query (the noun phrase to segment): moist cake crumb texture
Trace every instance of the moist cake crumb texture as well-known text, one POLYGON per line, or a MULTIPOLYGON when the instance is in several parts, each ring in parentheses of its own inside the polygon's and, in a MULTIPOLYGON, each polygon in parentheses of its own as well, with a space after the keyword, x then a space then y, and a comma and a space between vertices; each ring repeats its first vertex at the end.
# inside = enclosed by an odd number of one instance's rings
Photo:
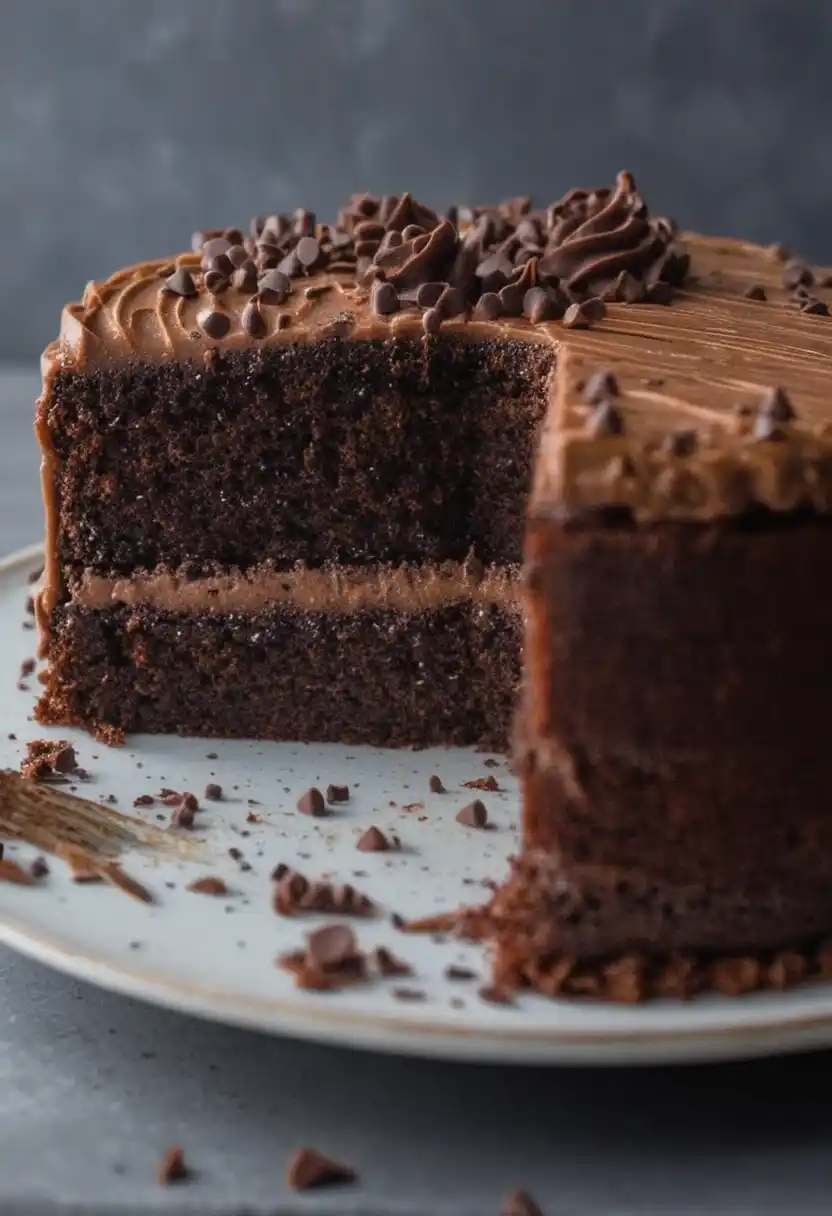
MULTIPOLYGON (((38 720, 85 727, 113 743, 134 731, 397 746, 466 745, 513 751, 524 797, 522 852, 476 927, 494 946, 495 976, 479 995, 495 1002, 520 983, 550 994, 628 1001, 714 989, 735 995, 828 975, 832 908, 832 824, 825 691, 832 681, 832 637, 828 625, 832 499, 832 276, 771 247, 680 233, 674 221, 651 214, 627 172, 610 188, 572 191, 541 211, 522 197, 494 207, 452 207, 443 217, 408 196, 353 196, 331 224, 307 212, 257 217, 248 228, 195 233, 192 252, 125 269, 65 308, 59 338, 47 348, 37 418, 47 522, 45 571, 34 605, 47 671, 38 720)), ((363 977, 366 964, 337 925, 285 964, 305 986, 328 988, 363 977), (334 963, 317 956, 337 939, 344 948, 334 963)), ((275 910, 347 910, 344 899, 288 871, 276 881, 275 910)), ((306 791, 296 809, 311 817, 336 813, 347 787, 306 791)), ((457 816, 466 828, 488 827, 487 806, 477 798, 457 816)), ((370 826, 356 847, 382 852, 391 842, 370 826)), ((195 808, 176 801, 177 826, 191 827, 195 808)), ((492 776, 468 783, 477 791, 500 788, 492 776)), ((220 894, 208 875, 190 889, 220 894)))

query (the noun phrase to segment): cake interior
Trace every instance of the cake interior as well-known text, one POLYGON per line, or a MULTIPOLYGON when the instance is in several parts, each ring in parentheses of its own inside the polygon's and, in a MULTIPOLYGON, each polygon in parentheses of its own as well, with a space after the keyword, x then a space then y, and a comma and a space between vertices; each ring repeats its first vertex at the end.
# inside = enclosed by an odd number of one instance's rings
POLYGON ((62 593, 51 620, 50 675, 40 712, 43 720, 107 723, 123 729, 391 744, 506 743, 520 667, 521 626, 516 589, 531 461, 554 362, 551 346, 515 341, 327 339, 208 354, 200 361, 144 363, 56 373, 42 404, 42 423, 57 459, 58 549, 62 593), (320 571, 325 594, 309 599, 309 571, 320 571))

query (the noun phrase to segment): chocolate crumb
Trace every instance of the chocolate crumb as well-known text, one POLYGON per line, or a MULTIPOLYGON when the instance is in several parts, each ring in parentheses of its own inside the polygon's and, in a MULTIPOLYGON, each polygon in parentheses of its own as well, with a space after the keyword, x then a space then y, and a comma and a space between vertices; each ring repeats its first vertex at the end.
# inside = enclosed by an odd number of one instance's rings
POLYGON ((46 860, 43 856, 37 856, 30 864, 29 871, 33 878, 37 880, 47 876, 50 872, 48 864, 46 860))
POLYGON ((213 760, 218 759, 218 753, 214 752, 206 753, 206 759, 213 760))
POLYGON ((767 293, 762 285, 754 283, 747 286, 742 295, 749 300, 762 301, 767 301, 767 293))
POLYGON ((24 679, 31 675, 34 671, 36 666, 36 661, 32 658, 27 658, 22 661, 20 668, 20 678, 24 679))
POLYGON ((800 305, 800 311, 805 314, 810 315, 829 316, 829 307, 826 302, 814 297, 810 297, 800 305))
POLYGON ((498 783, 493 775, 474 779, 462 782, 462 785, 467 788, 494 792, 499 790, 498 783))
POLYGON ((359 851, 366 852, 383 852, 389 850, 390 844, 386 836, 377 827, 373 825, 364 832, 357 842, 356 847, 359 851))
POLYGON ((349 788, 347 785, 333 784, 328 784, 326 792, 326 801, 329 803, 341 803, 349 801, 349 788))
POLYGON ((793 260, 786 265, 781 274, 782 285, 786 288, 793 289, 799 286, 804 286, 808 287, 814 285, 814 274, 809 266, 798 260, 793 260))
POLYGON ((310 787, 298 800, 297 805, 297 809, 300 813, 314 817, 321 817, 326 816, 327 810, 324 798, 319 789, 315 787, 310 787))
POLYGON ((205 788, 204 795, 205 799, 209 801, 217 801, 222 800, 223 794, 222 787, 216 783, 208 783, 205 788))
POLYGON ((451 981, 469 981, 478 978, 477 974, 473 969, 457 964, 451 964, 446 967, 443 974, 445 978, 451 981))
POLYGON ((526 1192, 522 1190, 517 1190, 509 1194, 501 1210, 500 1216, 543 1216, 542 1210, 533 1198, 526 1192))
POLYGON ((592 318, 585 309, 584 305, 580 303, 574 303, 567 308, 563 317, 563 324, 565 328, 572 329, 585 329, 590 328, 592 318))
POLYGON ((422 989, 400 986, 392 989, 392 996, 398 1001, 412 1003, 420 1002, 426 999, 426 993, 422 989))
POLYGON ((177 1145, 167 1150, 163 1155, 157 1167, 157 1179, 162 1186, 186 1180, 189 1176, 189 1172, 185 1163, 183 1149, 177 1145))
POLYGON ((456 815, 456 821, 462 825, 473 828, 480 829, 484 828, 487 824, 488 820, 486 807, 481 800, 477 799, 462 808, 456 815))
POLYGON ((306 1147, 299 1150, 293 1155, 287 1167, 286 1179, 288 1186, 295 1190, 302 1191, 318 1187, 354 1182, 357 1177, 356 1172, 350 1167, 325 1156, 314 1149, 306 1147))
POLYGON ((379 946, 373 951, 371 958, 379 974, 384 978, 405 977, 413 974, 413 968, 406 962, 398 958, 384 946, 379 946))
POLYGON ((191 892, 215 896, 223 896, 229 894, 227 886, 223 879, 217 876, 205 876, 194 881, 188 885, 186 889, 191 892))
POLYGON ((395 929, 400 930, 404 928, 407 923, 406 919, 399 914, 395 912, 391 914, 390 919, 391 924, 395 929))
POLYGON ((447 792, 445 787, 441 779, 438 775, 431 775, 429 779, 429 788, 431 793, 441 794, 447 792))

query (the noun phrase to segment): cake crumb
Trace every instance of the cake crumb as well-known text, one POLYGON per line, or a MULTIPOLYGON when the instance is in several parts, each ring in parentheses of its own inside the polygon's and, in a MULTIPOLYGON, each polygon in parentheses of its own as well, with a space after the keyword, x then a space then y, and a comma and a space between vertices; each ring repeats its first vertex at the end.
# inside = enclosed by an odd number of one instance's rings
POLYGON ((178 1144, 168 1149, 163 1155, 159 1162, 157 1169, 157 1177, 160 1185, 168 1185, 186 1180, 189 1176, 189 1171, 185 1162, 183 1149, 178 1144))
POLYGON ((97 741, 111 747, 120 747, 124 745, 125 741, 125 733, 123 728, 105 723, 95 723, 93 727, 93 734, 97 741))
POLYGON ((344 1164, 329 1158, 312 1148, 305 1147, 298 1150, 292 1157, 287 1166, 286 1179, 288 1186, 295 1190, 302 1191, 314 1188, 354 1182, 357 1178, 356 1171, 344 1164))
POLYGON ((0 862, 0 882, 6 882, 14 885, 27 886, 36 885, 36 878, 32 873, 11 859, 3 858, 0 862))
POLYGON ((87 776, 86 772, 78 767, 75 750, 67 740, 57 740, 37 739, 26 742, 27 754, 20 762, 20 772, 22 776, 38 781, 54 784, 69 784, 70 776, 81 779, 87 776))

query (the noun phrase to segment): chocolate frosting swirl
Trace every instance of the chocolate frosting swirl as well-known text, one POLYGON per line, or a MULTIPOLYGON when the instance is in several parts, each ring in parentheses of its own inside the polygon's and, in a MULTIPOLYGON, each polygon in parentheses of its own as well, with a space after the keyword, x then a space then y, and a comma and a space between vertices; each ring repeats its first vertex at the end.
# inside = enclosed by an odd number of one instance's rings
POLYGON ((539 263, 540 277, 545 281, 555 279, 563 282, 572 294, 606 294, 622 273, 648 285, 660 282, 677 285, 683 280, 688 268, 688 256, 674 246, 676 224, 665 218, 652 218, 631 174, 623 170, 618 176, 614 190, 573 190, 547 210, 548 237, 546 249, 539 263))

